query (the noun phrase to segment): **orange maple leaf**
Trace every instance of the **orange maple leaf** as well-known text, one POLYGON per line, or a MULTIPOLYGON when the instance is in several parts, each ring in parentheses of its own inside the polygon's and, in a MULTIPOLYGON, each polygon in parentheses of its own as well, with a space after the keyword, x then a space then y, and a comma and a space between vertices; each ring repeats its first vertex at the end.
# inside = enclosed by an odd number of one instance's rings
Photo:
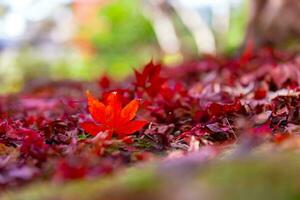
POLYGON ((107 132, 108 134, 107 139, 111 138, 113 134, 116 134, 120 139, 135 132, 139 130, 149 122, 142 120, 133 120, 135 117, 139 107, 139 101, 135 99, 130 102, 123 108, 122 107, 121 102, 118 96, 117 92, 112 92, 107 96, 105 104, 94 98, 89 92, 87 92, 88 106, 88 110, 92 117, 95 122, 88 121, 80 124, 83 129, 88 133, 95 136, 100 132, 107 132))

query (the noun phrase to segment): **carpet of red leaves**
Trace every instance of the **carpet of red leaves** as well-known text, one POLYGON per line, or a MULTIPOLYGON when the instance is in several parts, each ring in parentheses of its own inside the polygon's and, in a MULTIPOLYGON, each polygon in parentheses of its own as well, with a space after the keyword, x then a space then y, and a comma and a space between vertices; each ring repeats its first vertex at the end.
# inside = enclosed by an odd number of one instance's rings
MULTIPOLYGON (((240 56, 232 58, 222 58, 208 57, 176 67, 168 68, 150 61, 141 72, 135 70, 135 76, 119 83, 111 80, 107 77, 101 77, 96 83, 88 83, 65 81, 42 84, 35 84, 20 93, 0 97, 0 188, 14 187, 40 180, 63 181, 104 176, 122 168, 140 162, 167 156, 172 157, 178 152, 183 155, 190 151, 196 151, 205 146, 218 150, 232 146, 241 138, 262 138, 278 144, 293 134, 292 127, 300 124, 300 86, 300 60, 295 56, 268 48, 264 48, 253 53, 248 51, 240 56)), ((256 139, 249 139, 255 143, 256 139)))

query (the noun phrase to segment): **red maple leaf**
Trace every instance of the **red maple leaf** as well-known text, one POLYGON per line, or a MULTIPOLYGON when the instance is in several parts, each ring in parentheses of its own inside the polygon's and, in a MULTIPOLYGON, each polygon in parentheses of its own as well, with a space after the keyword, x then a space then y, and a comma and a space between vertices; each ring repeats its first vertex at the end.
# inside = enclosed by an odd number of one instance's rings
POLYGON ((88 121, 81 123, 81 127, 88 133, 95 136, 100 132, 107 132, 108 134, 107 139, 111 138, 114 133, 121 138, 125 137, 139 130, 149 122, 142 120, 133 120, 135 117, 139 107, 139 101, 135 99, 135 100, 130 101, 123 109, 117 92, 111 92, 106 98, 104 104, 96 99, 88 92, 87 94, 88 102, 88 109, 92 117, 95 122, 88 121))
POLYGON ((135 73, 136 81, 135 85, 137 89, 141 89, 147 93, 150 97, 154 97, 159 93, 162 86, 165 83, 166 79, 161 77, 160 75, 161 69, 161 65, 156 65, 152 62, 154 61, 150 61, 144 68, 142 72, 141 73, 135 70, 135 73))

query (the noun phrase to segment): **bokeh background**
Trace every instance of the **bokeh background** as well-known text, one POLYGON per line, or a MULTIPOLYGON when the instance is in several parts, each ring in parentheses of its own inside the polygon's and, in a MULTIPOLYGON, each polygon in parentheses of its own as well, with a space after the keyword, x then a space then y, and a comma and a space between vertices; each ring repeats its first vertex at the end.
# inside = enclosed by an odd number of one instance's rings
POLYGON ((171 66, 187 60, 198 58, 206 54, 232 54, 240 46, 243 41, 247 21, 248 3, 242 0, 220 0, 216 1, 208 0, 50 0, 0 0, 0 93, 16 92, 29 82, 35 80, 53 80, 68 79, 89 81, 105 74, 116 80, 121 80, 132 73, 132 68, 139 68, 152 59, 160 61, 171 66))

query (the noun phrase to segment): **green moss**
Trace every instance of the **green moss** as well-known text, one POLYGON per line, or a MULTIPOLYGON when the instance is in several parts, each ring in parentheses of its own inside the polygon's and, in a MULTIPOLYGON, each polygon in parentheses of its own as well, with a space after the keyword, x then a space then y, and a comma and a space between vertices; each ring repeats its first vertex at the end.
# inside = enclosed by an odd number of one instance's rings
POLYGON ((205 199, 212 199, 233 200, 237 199, 250 200, 275 200, 279 199, 292 200, 300 199, 300 177, 299 173, 300 165, 300 158, 296 155, 281 155, 276 156, 268 155, 259 157, 247 157, 236 160, 214 161, 209 164, 199 163, 199 168, 195 169, 195 173, 191 173, 191 168, 186 168, 186 174, 182 170, 186 166, 186 162, 183 166, 170 166, 170 174, 168 169, 161 171, 161 164, 157 163, 157 168, 153 168, 152 164, 141 168, 132 168, 127 170, 112 177, 100 178, 96 180, 82 181, 74 181, 61 185, 42 183, 35 184, 18 191, 9 191, 0 199, 7 200, 103 200, 108 200, 165 199, 173 199, 188 195, 192 196, 192 200, 196 200, 205 197, 205 199))
POLYGON ((208 167, 206 171, 201 173, 200 178, 200 182, 204 183, 209 188, 213 189, 218 199, 242 199, 246 200, 261 199, 300 199, 300 182, 299 184, 300 177, 299 173, 300 163, 298 156, 288 156, 272 157, 273 156, 259 159, 238 160, 229 162, 215 163, 212 166, 208 167))
POLYGON ((37 183, 18 191, 9 191, 0 199, 5 200, 55 200, 90 200, 113 199, 121 196, 125 198, 129 196, 133 196, 140 193, 149 193, 159 186, 158 185, 156 179, 158 178, 154 175, 153 170, 147 169, 142 170, 138 169, 130 169, 125 172, 120 176, 101 178, 96 180, 78 181, 74 181, 63 184, 45 183, 37 183))

